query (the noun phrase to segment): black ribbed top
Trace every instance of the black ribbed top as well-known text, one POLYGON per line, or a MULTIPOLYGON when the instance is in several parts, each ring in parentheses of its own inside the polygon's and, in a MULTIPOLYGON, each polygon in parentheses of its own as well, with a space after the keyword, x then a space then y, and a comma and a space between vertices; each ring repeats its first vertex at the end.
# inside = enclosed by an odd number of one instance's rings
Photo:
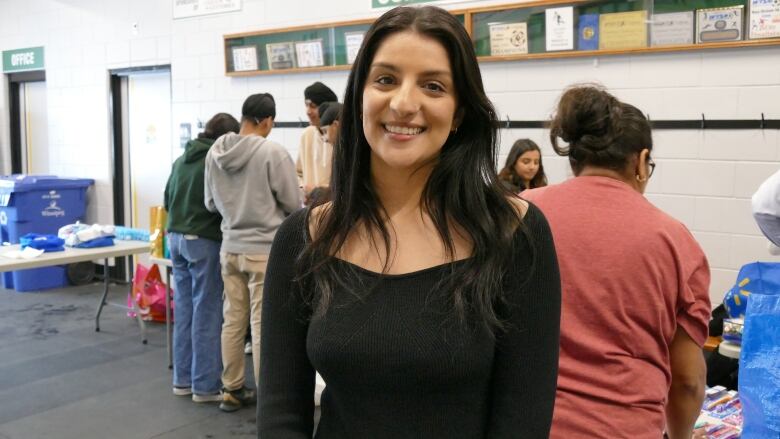
POLYGON ((266 275, 262 316, 260 388, 258 406, 258 437, 264 439, 312 438, 313 425, 315 369, 328 382, 321 401, 321 416, 316 439, 450 438, 547 438, 552 418, 556 388, 560 307, 560 280, 554 247, 549 227, 541 212, 531 204, 524 220, 529 236, 518 229, 515 235, 515 252, 503 292, 507 304, 498 309, 510 329, 494 338, 478 324, 462 326, 447 312, 450 308, 442 294, 432 294, 441 278, 464 261, 458 261, 400 275, 380 275, 339 259, 336 266, 362 298, 338 288, 325 316, 310 318, 311 312, 294 289, 295 260, 308 241, 304 210, 291 215, 280 228, 274 241, 266 275))

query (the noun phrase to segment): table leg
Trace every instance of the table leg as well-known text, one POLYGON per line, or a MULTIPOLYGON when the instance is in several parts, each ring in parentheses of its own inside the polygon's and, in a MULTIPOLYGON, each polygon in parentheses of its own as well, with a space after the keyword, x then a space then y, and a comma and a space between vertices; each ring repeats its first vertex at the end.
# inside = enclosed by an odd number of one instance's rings
POLYGON ((130 292, 132 299, 131 298, 132 307, 135 313, 137 322, 138 322, 141 332, 142 344, 148 344, 146 333, 145 323, 141 316, 140 308, 137 303, 135 299, 132 295, 132 282, 130 286, 131 291, 130 292))
POLYGON ((166 295, 165 299, 166 313, 166 334, 167 350, 169 363, 168 368, 172 370, 172 362, 173 358, 172 353, 172 345, 171 322, 171 267, 166 267, 166 295))
POLYGON ((95 322, 95 331, 98 332, 100 331, 99 322, 100 316, 103 308, 106 303, 106 299, 108 294, 109 286, 108 263, 108 259, 104 259, 104 290, 97 310, 95 322))
MULTIPOLYGON (((103 308, 107 303, 106 301, 109 290, 110 279, 108 271, 109 266, 108 263, 108 259, 104 259, 104 290, 97 310, 95 322, 95 328, 96 332, 100 332, 99 321, 103 308)), ((132 297, 132 282, 130 286, 131 290, 131 301, 133 310, 135 313, 141 332, 142 343, 147 345, 148 341, 146 335, 145 323, 141 317, 140 310, 136 302, 134 297, 132 297)))

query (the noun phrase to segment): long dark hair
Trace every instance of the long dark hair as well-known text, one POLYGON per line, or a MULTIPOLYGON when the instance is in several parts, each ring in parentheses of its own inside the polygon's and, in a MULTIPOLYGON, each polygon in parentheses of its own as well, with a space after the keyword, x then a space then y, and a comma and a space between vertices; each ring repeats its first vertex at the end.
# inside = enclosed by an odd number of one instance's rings
POLYGON ((538 145, 530 139, 518 139, 511 148, 506 160, 504 168, 499 172, 499 178, 512 186, 522 190, 547 186, 547 178, 545 173, 541 156, 541 151, 538 145), (525 183, 522 178, 518 175, 515 169, 515 165, 518 159, 528 151, 538 151, 540 155, 539 167, 537 173, 531 180, 528 187, 525 187, 525 183))
POLYGON ((631 157, 645 149, 652 151, 653 144, 650 124, 641 111, 632 105, 621 102, 602 87, 596 84, 581 84, 569 88, 562 94, 550 127, 550 140, 557 155, 568 156, 573 172, 578 175, 585 166, 601 167, 624 173, 631 157), (567 142, 567 146, 559 145, 558 138, 567 142))
MULTIPOLYGON (((385 222, 387 214, 372 185, 370 171, 370 148, 362 128, 361 113, 364 87, 371 63, 379 47, 388 36, 405 31, 412 31, 440 42, 448 54, 462 123, 446 140, 422 194, 422 207, 432 220, 451 260, 455 259, 453 227, 463 232, 473 243, 472 257, 452 266, 449 275, 439 283, 438 291, 449 296, 454 315, 464 324, 467 315, 476 315, 480 322, 492 329, 502 328, 503 324, 495 309, 511 254, 513 235, 522 221, 497 179, 495 164, 497 145, 497 115, 485 93, 473 46, 464 28, 451 14, 440 8, 428 7, 397 7, 383 14, 369 29, 349 75, 341 117, 341 134, 335 146, 331 179, 332 203, 323 205, 314 228, 317 232, 299 259, 300 279, 304 282, 315 314, 325 314, 336 286, 347 286, 335 267, 335 256, 353 230, 360 225, 380 233, 388 259, 391 252, 390 239, 385 222)), ((311 207, 307 218, 311 221, 311 207)))

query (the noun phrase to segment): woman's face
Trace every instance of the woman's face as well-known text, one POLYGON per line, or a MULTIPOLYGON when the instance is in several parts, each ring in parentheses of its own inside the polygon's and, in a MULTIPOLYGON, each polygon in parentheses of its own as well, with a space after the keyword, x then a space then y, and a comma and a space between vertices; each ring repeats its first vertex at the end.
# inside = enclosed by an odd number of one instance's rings
POLYGON ((515 172, 525 181, 531 181, 536 175, 540 166, 541 156, 539 151, 535 150, 530 150, 522 154, 517 160, 514 165, 515 172))
POLYGON ((411 31, 403 31, 389 36, 380 44, 372 61, 363 91, 362 123, 365 136, 371 149, 372 170, 380 166, 392 169, 413 169, 430 162, 439 154, 450 133, 455 127, 457 100, 454 81, 447 52, 443 46, 435 40, 411 31))

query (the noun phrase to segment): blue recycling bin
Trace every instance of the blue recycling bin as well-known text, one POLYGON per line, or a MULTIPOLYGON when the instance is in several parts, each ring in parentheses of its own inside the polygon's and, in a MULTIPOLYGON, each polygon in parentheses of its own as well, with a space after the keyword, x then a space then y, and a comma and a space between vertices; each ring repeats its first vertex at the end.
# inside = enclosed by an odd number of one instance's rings
MULTIPOLYGON (((95 181, 91 179, 61 178, 49 175, 28 175, 21 174, 0 177, 0 239, 3 243, 18 244, 20 237, 28 233, 56 234, 60 227, 83 220, 86 208, 86 191, 95 181)), ((68 284, 65 265, 2 273, 2 287, 22 292, 61 287, 68 284)))

